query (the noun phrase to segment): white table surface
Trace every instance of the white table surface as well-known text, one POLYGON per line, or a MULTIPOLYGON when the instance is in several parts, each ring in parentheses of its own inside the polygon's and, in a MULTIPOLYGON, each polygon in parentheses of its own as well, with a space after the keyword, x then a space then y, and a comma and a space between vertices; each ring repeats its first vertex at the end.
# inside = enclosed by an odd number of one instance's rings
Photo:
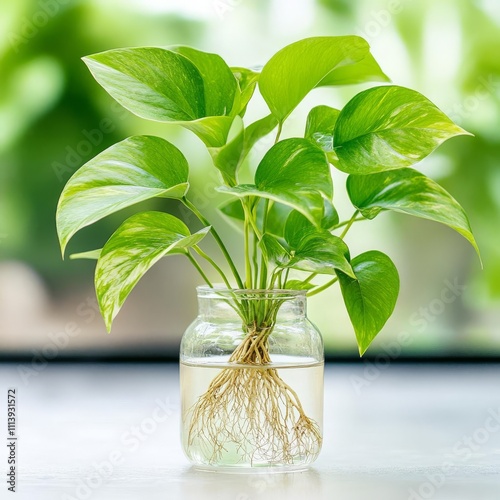
MULTIPOLYGON (((5 443, 6 429, 6 391, 11 385, 18 389, 19 476, 17 494, 8 493, 5 480, 0 481, 0 498, 21 500, 116 499, 172 500, 183 499, 253 500, 264 499, 405 500, 496 500, 500 499, 500 366, 491 365, 433 366, 391 366, 378 370, 360 361, 359 364, 327 366, 325 378, 325 423, 324 448, 319 458, 307 472, 283 474, 229 474, 201 472, 192 468, 182 453, 179 440, 179 407, 178 368, 174 365, 51 365, 39 371, 25 371, 30 365, 0 364, 0 435, 5 443), (112 458, 117 459, 112 469, 102 464, 112 458), (134 427, 143 429, 140 438, 133 438, 134 427)), ((0 452, 0 469, 5 479, 7 452, 3 445, 0 452)))

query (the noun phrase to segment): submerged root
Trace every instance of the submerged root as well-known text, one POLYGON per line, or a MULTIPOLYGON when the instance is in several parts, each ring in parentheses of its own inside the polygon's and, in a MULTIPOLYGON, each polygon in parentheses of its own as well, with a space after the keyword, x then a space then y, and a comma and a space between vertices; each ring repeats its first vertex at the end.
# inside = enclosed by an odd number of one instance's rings
POLYGON ((277 370, 266 366, 270 361, 267 345, 268 332, 259 331, 259 333, 249 334, 235 351, 230 360, 234 365, 223 370, 212 380, 207 390, 198 400, 191 410, 191 421, 189 429, 188 441, 190 445, 196 443, 210 463, 216 462, 226 453, 234 453, 239 457, 239 461, 293 464, 294 460, 317 454, 320 450, 322 439, 318 424, 306 415, 297 394, 279 375, 277 370))

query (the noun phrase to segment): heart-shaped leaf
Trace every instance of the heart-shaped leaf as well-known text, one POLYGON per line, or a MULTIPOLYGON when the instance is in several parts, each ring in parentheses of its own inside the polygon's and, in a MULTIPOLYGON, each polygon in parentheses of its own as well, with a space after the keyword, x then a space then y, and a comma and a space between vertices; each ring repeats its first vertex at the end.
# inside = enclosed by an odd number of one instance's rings
POLYGON ((82 167, 70 178, 61 195, 56 214, 57 229, 63 255, 68 242, 77 231, 117 211, 134 204, 154 197, 175 198, 182 198, 188 190, 188 165, 184 155, 173 145, 162 138, 151 136, 134 136, 112 146, 92 159, 82 167))
POLYGON ((229 193, 241 198, 251 196, 266 198, 294 208, 303 214, 314 223, 319 225, 323 216, 323 197, 332 198, 333 194, 333 187, 328 163, 324 152, 307 140, 298 138, 292 138, 278 142, 268 151, 258 166, 255 176, 255 185, 243 184, 232 188, 220 187, 218 191, 229 193))
POLYGON ((127 109, 143 118, 159 121, 188 121, 210 116, 222 116, 230 114, 237 89, 237 83, 229 68, 219 55, 205 53, 188 47, 174 47, 170 50, 165 48, 152 47, 115 49, 82 58, 96 79, 110 95, 127 109))
POLYGON ((116 49, 84 57, 83 60, 99 84, 118 102, 131 112, 143 118, 159 121, 174 121, 193 120, 205 116, 204 95, 204 82, 198 70, 191 61, 179 54, 162 48, 136 48, 116 49))
POLYGON ((348 260, 349 256, 349 251, 347 245, 338 237, 326 231, 306 231, 298 241, 286 241, 293 250, 292 257, 283 267, 289 267, 300 270, 314 273, 334 275, 337 269, 354 278, 355 276, 348 260))
POLYGON ((109 332, 112 322, 130 293, 142 276, 161 258, 170 254, 186 253, 186 249, 195 245, 209 232, 210 227, 204 228, 196 233, 192 234, 184 223, 172 215, 160 212, 143 212, 132 216, 123 223, 110 238, 104 246, 98 260, 95 275, 95 284, 99 306, 109 332))
POLYGON ((422 160, 446 140, 454 136, 470 134, 455 124, 427 98, 413 90, 397 86, 384 86, 369 89, 358 94, 343 108, 336 122, 334 133, 334 148, 339 160, 337 167, 344 172, 355 174, 367 174, 410 166, 422 160))
POLYGON ((261 93, 273 114, 282 123, 286 118, 312 89, 322 86, 340 85, 370 81, 387 81, 387 77, 383 73, 370 55, 368 43, 362 38, 355 36, 338 36, 336 37, 316 37, 304 39, 287 46, 275 54, 267 63, 262 70, 259 81, 259 86, 261 93))
POLYGON ((349 196, 355 207, 359 209, 363 216, 372 219, 382 210, 391 210, 442 223, 454 229, 466 238, 472 244, 479 256, 479 250, 473 235, 467 215, 461 206, 447 191, 434 181, 421 173, 412 169, 405 168, 396 170, 367 175, 352 175, 348 177, 347 188, 349 196))
POLYGON ((399 292, 399 277, 396 267, 388 256, 378 251, 370 251, 359 255, 350 262, 356 276, 356 280, 340 271, 338 274, 341 290, 348 313, 354 328, 359 349, 362 356, 393 312, 399 292))

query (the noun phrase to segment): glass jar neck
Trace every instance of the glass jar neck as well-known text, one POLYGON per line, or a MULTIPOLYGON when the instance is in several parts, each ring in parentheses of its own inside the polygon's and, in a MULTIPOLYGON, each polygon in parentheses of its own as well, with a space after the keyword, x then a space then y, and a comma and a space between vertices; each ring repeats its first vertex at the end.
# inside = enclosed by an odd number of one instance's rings
POLYGON ((263 290, 211 288, 204 286, 197 288, 199 311, 199 316, 205 320, 228 321, 241 321, 248 324, 265 325, 269 326, 277 321, 296 321, 306 318, 306 296, 305 291, 287 290, 263 290))

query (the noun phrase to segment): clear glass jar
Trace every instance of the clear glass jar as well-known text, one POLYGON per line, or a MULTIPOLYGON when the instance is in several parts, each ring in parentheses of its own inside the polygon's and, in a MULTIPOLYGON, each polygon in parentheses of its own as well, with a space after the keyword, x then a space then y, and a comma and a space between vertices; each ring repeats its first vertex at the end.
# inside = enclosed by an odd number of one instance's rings
POLYGON ((223 470, 254 471, 264 467, 279 471, 303 469, 317 458, 322 442, 324 353, 321 334, 306 317, 306 297, 304 291, 280 290, 232 290, 204 287, 198 287, 199 315, 182 337, 180 356, 180 370, 182 413, 182 445, 187 456, 197 467, 223 470))

